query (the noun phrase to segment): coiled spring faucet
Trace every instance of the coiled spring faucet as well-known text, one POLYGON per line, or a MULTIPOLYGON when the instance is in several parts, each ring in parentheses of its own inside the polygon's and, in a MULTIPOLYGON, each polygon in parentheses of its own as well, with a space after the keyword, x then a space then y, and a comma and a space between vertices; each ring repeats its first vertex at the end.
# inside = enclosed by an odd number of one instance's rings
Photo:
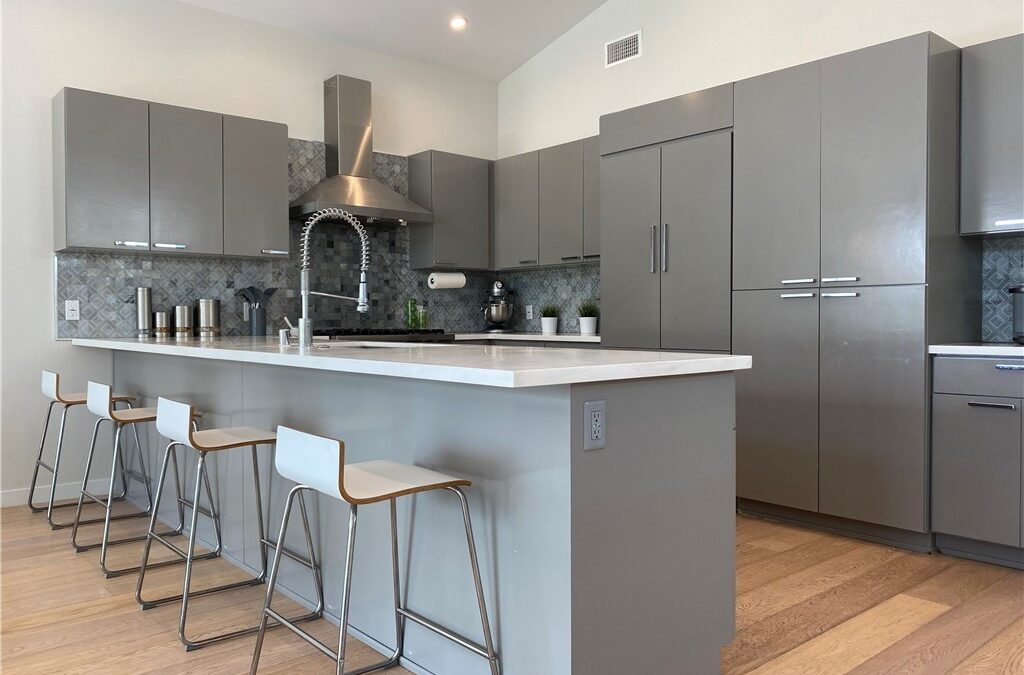
POLYGON ((301 240, 301 257, 300 282, 302 310, 299 322, 299 349, 309 348, 312 344, 312 321, 309 316, 310 295, 353 301, 357 303, 356 311, 366 314, 369 310, 367 284, 367 273, 369 265, 369 243, 365 228, 353 214, 338 208, 326 208, 313 213, 304 225, 301 240), (310 238, 312 229, 320 222, 328 219, 340 220, 350 225, 356 232, 359 237, 361 249, 358 298, 310 290, 309 278, 310 270, 310 238))

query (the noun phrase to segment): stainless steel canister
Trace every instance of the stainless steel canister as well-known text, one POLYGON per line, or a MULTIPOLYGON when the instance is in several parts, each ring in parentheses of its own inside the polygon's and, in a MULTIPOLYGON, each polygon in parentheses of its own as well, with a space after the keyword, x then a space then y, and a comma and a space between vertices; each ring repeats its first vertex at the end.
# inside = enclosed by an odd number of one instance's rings
POLYGON ((171 313, 168 311, 158 311, 154 313, 154 333, 157 338, 168 338, 171 334, 171 313))
POLYGON ((193 334, 193 311, 191 305, 176 305, 174 311, 174 329, 175 337, 179 339, 184 339, 191 338, 193 334))
POLYGON ((148 337, 152 335, 153 329, 152 298, 151 288, 147 287, 137 287, 135 297, 136 301, 137 319, 137 337, 148 337))
POLYGON ((221 333, 220 306, 220 300, 212 298, 203 298, 198 301, 198 333, 201 338, 208 338, 219 337, 221 333))

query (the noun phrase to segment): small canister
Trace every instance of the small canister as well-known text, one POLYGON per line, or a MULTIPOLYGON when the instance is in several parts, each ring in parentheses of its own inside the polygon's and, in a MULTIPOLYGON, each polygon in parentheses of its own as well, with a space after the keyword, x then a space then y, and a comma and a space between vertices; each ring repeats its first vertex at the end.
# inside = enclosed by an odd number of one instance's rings
POLYGON ((156 338, 163 339, 169 338, 171 335, 171 315, 169 311, 158 311, 154 313, 154 333, 156 338))
POLYGON ((220 299, 205 298, 198 301, 198 333, 200 338, 210 338, 219 337, 221 333, 220 308, 220 299))
POLYGON ((137 287, 135 299, 137 314, 137 337, 150 337, 153 333, 152 296, 151 287, 137 287))
POLYGON ((188 339, 192 337, 193 333, 193 313, 191 305, 176 305, 174 311, 174 334, 177 339, 188 339))

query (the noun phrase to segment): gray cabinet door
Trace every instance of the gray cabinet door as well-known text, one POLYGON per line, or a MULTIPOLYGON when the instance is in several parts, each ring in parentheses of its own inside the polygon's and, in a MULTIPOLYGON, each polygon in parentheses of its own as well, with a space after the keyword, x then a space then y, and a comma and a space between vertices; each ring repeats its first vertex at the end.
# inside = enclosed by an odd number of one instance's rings
POLYGON ((664 144, 661 153, 661 331, 660 345, 662 349, 728 351, 731 345, 731 131, 723 131, 664 144))
POLYGON ((819 277, 820 189, 820 63, 815 62, 737 82, 735 86, 733 257, 733 288, 737 290, 810 286, 815 285, 819 277))
POLYGON ((962 49, 961 143, 961 198, 960 227, 963 234, 1015 231, 1024 231, 1024 105, 1024 35, 1017 35, 962 49))
POLYGON ((933 400, 932 477, 932 529, 937 532, 1016 547, 1021 546, 1021 399, 935 394, 933 400))
POLYGON ((594 136, 583 140, 583 255, 585 259, 594 259, 600 256, 600 189, 601 185, 600 172, 600 151, 599 136, 594 136))
POLYGON ((288 186, 288 150, 287 127, 283 124, 231 116, 223 116, 223 167, 224 253, 230 255, 259 256, 287 256, 289 251, 288 186))
POLYGON ((556 264, 581 260, 583 253, 584 186, 583 165, 583 141, 575 141, 539 150, 539 264, 556 264))
POLYGON ((660 225, 661 150, 656 146, 601 157, 601 236, 603 253, 601 259, 602 347, 658 349, 660 345, 660 282, 657 245, 660 225))
POLYGON ((922 34, 826 59, 821 62, 821 272, 823 285, 830 279, 852 279, 848 283, 868 285, 925 283, 925 268, 929 35, 922 34))
POLYGON ((122 248, 128 250, 148 249, 150 224, 149 201, 149 139, 148 104, 142 101, 68 88, 54 98, 54 157, 55 247, 122 248))
POLYGON ((539 257, 538 207, 538 152, 535 151, 502 159, 495 161, 495 204, 497 244, 496 255, 496 267, 503 269, 537 265, 539 257))
POLYGON ((736 374, 736 406, 737 496, 810 511, 818 509, 818 300, 816 290, 754 290, 734 292, 733 297, 733 352, 752 356, 754 368, 736 374))
POLYGON ((819 509, 823 513, 920 532, 927 531, 926 502, 926 387, 925 286, 822 289, 820 307, 820 362, 819 509))
POLYGON ((154 103, 150 107, 150 141, 151 233, 153 250, 190 253, 219 254, 224 252, 223 237, 224 230, 222 116, 214 113, 154 103))

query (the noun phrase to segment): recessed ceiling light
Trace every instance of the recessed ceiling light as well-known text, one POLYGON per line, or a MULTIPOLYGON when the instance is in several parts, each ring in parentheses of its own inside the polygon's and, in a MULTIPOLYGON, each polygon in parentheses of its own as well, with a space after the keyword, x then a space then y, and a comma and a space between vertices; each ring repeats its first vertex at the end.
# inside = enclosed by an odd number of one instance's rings
POLYGON ((449 24, 450 28, 455 31, 460 32, 466 28, 467 24, 467 20, 463 16, 459 15, 455 15, 450 19, 449 24))

